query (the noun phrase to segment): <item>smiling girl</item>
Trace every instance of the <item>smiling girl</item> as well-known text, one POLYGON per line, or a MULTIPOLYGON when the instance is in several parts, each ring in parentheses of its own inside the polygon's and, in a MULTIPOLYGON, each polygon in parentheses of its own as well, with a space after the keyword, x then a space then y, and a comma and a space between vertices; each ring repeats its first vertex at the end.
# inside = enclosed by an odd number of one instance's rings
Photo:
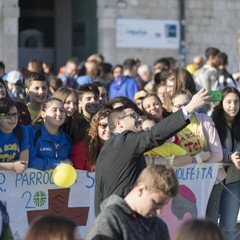
POLYGON ((28 135, 25 127, 21 126, 17 126, 19 115, 17 108, 14 102, 9 98, 0 99, 0 170, 12 170, 18 173, 23 173, 26 169, 28 164, 29 150, 28 135), (17 131, 21 131, 21 143, 19 143, 16 133, 17 131))
POLYGON ((35 168, 41 170, 47 170, 55 168, 59 164, 63 161, 68 161, 71 149, 71 138, 59 127, 64 123, 66 115, 63 102, 59 99, 54 97, 50 97, 42 106, 39 115, 33 123, 33 126, 28 126, 29 137, 30 141, 30 155, 29 168, 35 168))
POLYGON ((223 161, 229 165, 226 168, 227 176, 225 180, 225 186, 222 193, 220 203, 220 225, 221 229, 226 233, 227 239, 238 239, 238 231, 236 226, 240 204, 239 200, 240 198, 240 158, 239 154, 240 148, 240 134, 239 136, 240 128, 240 92, 236 88, 230 87, 226 87, 222 92, 222 100, 215 108, 212 114, 213 121, 215 122, 216 128, 219 134, 223 149, 223 161))
POLYGON ((53 96, 60 99, 64 104, 64 108, 66 112, 66 117, 64 123, 61 127, 70 137, 72 140, 73 144, 78 141, 82 140, 84 135, 85 135, 87 126, 86 121, 82 118, 77 109, 78 105, 78 98, 76 90, 72 88, 66 87, 62 87, 56 91, 53 96))
POLYGON ((159 98, 156 94, 151 93, 147 95, 146 95, 143 100, 142 103, 142 109, 147 113, 154 117, 154 118, 156 121, 157 122, 161 121, 163 118, 163 110, 161 102, 159 98))

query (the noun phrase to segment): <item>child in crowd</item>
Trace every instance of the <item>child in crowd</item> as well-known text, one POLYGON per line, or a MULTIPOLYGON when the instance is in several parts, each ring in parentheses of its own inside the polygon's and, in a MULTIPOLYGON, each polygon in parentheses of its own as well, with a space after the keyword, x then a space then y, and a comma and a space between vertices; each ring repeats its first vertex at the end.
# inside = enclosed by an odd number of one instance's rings
POLYGON ((0 170, 12 170, 18 173, 23 173, 26 169, 28 164, 29 152, 29 144, 27 131, 25 127, 21 126, 17 126, 18 119, 19 115, 15 103, 9 98, 0 99, 0 170))
POLYGON ((28 74, 27 75, 25 81, 25 91, 29 98, 29 102, 27 105, 29 111, 31 116, 32 121, 36 118, 41 108, 42 103, 44 103, 47 97, 48 90, 47 83, 45 75, 39 72, 33 72, 28 74))
POLYGON ((98 110, 99 102, 99 92, 98 88, 95 84, 91 83, 87 84, 85 84, 80 86, 78 89, 78 108, 79 112, 87 122, 91 122, 90 121, 93 116, 99 109, 98 110))
POLYGON ((68 160, 71 150, 71 138, 59 127, 64 123, 66 115, 63 103, 59 98, 51 97, 42 105, 41 110, 39 115, 33 123, 33 126, 28 126, 28 130, 30 143, 30 154, 29 167, 41 170, 46 170, 53 169, 59 164, 64 161, 70 162, 68 160))

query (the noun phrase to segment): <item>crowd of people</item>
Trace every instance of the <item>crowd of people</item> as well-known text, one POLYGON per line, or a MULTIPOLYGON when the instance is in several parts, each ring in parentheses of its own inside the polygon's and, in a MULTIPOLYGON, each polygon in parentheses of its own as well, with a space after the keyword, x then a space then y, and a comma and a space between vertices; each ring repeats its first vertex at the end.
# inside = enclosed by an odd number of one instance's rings
MULTIPOLYGON (((50 65, 35 59, 31 59, 26 69, 12 70, 6 74, 4 62, 0 62, 0 170, 11 170, 22 174, 28 167, 44 171, 54 168, 62 162, 72 164, 76 169, 95 172, 95 196, 94 203, 96 220, 91 227, 87 239, 160 239, 169 239, 167 227, 157 216, 165 204, 178 193, 178 184, 171 166, 182 166, 194 163, 218 163, 219 167, 217 178, 208 202, 206 216, 214 225, 218 224, 228 240, 239 238, 236 226, 240 203, 240 112, 239 73, 231 74, 226 69, 228 62, 227 54, 214 47, 208 47, 205 52, 205 58, 196 55, 192 63, 185 67, 179 67, 173 58, 160 58, 155 61, 152 68, 135 58, 129 58, 114 66, 106 62, 102 54, 93 54, 82 63, 76 58, 69 59, 55 74, 50 65), (209 102, 211 90, 220 90, 223 98, 217 102, 209 102)), ((180 234, 173 239, 183 239, 184 235, 180 234)))

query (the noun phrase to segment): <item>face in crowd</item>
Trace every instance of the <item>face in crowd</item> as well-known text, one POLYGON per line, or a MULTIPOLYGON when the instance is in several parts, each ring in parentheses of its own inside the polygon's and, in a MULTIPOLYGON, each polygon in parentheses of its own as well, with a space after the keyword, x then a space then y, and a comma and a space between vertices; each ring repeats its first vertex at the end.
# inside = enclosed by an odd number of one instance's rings
POLYGON ((121 119, 120 120, 122 124, 124 129, 132 131, 137 132, 142 130, 141 121, 141 116, 136 113, 133 109, 129 108, 128 108, 124 110, 125 116, 121 119))
POLYGON ((9 133, 16 127, 18 122, 19 114, 16 107, 14 106, 12 107, 11 107, 8 113, 1 113, 0 116, 0 127, 1 131, 6 132, 4 133, 9 133))
POLYGON ((177 111, 188 104, 190 101, 189 97, 187 95, 183 94, 180 94, 178 95, 174 98, 172 100, 172 111, 173 113, 177 111))
POLYGON ((47 108, 43 111, 41 113, 42 118, 45 124, 47 124, 50 128, 50 126, 55 127, 59 127, 63 124, 65 120, 66 114, 63 103, 60 101, 52 101, 47 108))
POLYGON ((238 113, 240 108, 240 100, 237 94, 235 93, 230 92, 224 97, 222 101, 222 105, 224 112, 225 117, 227 121, 228 122, 232 122, 238 113))
POLYGON ((106 117, 104 118, 99 120, 98 127, 98 135, 101 141, 104 142, 108 140, 110 138, 111 134, 111 133, 108 126, 108 118, 106 117))
POLYGON ((32 99, 33 102, 38 103, 44 103, 46 101, 48 92, 47 83, 44 81, 32 81, 28 89, 27 87, 26 90, 27 95, 29 95, 30 99, 32 99))
POLYGON ((163 110, 162 107, 160 100, 155 96, 149 96, 145 98, 144 97, 142 104, 143 109, 148 113, 157 119, 160 120, 163 118, 162 115, 163 110))
POLYGON ((80 112, 82 111, 83 115, 89 118, 90 118, 90 116, 95 114, 98 110, 99 104, 99 97, 97 96, 92 92, 86 92, 83 96, 81 100, 79 98, 78 105, 80 112))
POLYGON ((66 114, 68 117, 72 117, 75 112, 76 112, 78 103, 75 93, 74 95, 73 93, 69 95, 66 99, 64 103, 64 109, 66 110, 66 114))

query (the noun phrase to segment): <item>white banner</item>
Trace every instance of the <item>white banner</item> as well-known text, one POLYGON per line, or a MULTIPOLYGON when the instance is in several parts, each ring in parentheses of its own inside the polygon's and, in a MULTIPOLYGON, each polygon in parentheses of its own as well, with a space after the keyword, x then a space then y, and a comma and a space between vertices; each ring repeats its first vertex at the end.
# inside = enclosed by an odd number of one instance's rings
POLYGON ((179 21, 175 20, 165 20, 143 19, 116 19, 116 46, 119 48, 153 48, 158 49, 162 48, 169 49, 179 49, 180 40, 179 21))
MULTIPOLYGON (((11 171, 0 171, 0 200, 6 203, 7 211, 10 218, 10 227, 15 240, 22 239, 31 221, 38 215, 44 213, 53 213, 68 217, 77 223, 79 233, 84 238, 88 228, 95 218, 94 209, 94 178, 95 174, 84 171, 77 171, 78 174, 76 182, 69 188, 59 188, 51 180, 52 171, 40 171, 29 169, 24 174, 17 174, 11 171)), ((218 166, 211 164, 205 164, 200 168, 195 170, 195 165, 189 165, 185 167, 175 169, 180 185, 180 195, 176 198, 177 202, 172 205, 176 205, 176 213, 171 207, 172 203, 164 208, 163 213, 161 217, 168 223, 170 232, 173 231, 172 226, 179 225, 182 221, 193 217, 197 214, 197 217, 204 217, 207 203, 212 187, 217 175, 218 166), (183 215, 182 220, 176 220, 176 215, 183 215), (178 208, 183 204, 184 208, 178 208)))
POLYGON ((87 228, 95 218, 94 209, 94 181, 95 174, 82 171, 78 171, 76 182, 69 188, 59 188, 53 183, 51 177, 53 171, 45 171, 45 172, 29 169, 24 174, 19 174, 9 171, 0 171, 0 200, 6 203, 7 209, 10 219, 10 225, 13 236, 14 234, 14 239, 22 239, 32 219, 33 219, 38 215, 44 213, 52 213, 64 216, 69 217, 77 223, 80 235, 84 237, 87 231, 87 228))
POLYGON ((185 221, 193 218, 204 218, 209 197, 216 179, 219 166, 216 164, 200 164, 196 165, 192 164, 184 167, 179 168, 175 168, 175 172, 179 181, 179 193, 169 204, 164 207, 160 216, 167 224, 169 229, 170 235, 171 236, 175 233, 176 229, 185 221))

